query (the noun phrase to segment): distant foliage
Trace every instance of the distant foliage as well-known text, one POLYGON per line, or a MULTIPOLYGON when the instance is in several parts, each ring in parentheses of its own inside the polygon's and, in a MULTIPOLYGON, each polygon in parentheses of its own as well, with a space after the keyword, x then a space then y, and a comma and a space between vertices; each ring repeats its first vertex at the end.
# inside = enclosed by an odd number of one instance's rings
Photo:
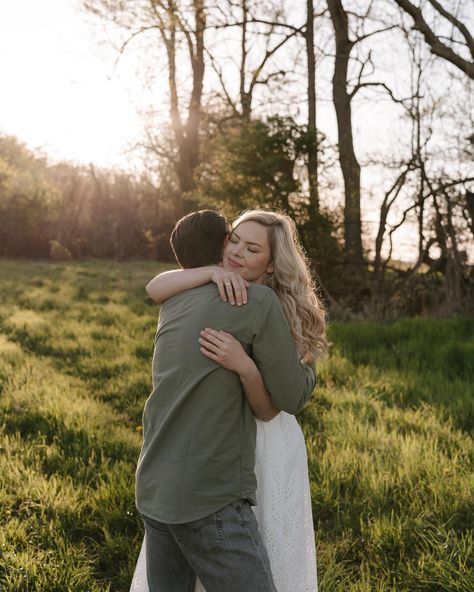
MULTIPOLYGON (((335 266, 341 262, 342 246, 342 237, 338 237, 337 230, 341 224, 336 211, 329 212, 325 210, 314 211, 309 199, 307 177, 305 166, 310 138, 306 126, 296 124, 290 117, 271 117, 266 120, 253 120, 226 127, 209 140, 205 148, 204 160, 195 173, 196 189, 189 195, 195 201, 215 207, 231 218, 243 210, 257 207, 265 209, 281 210, 289 214, 296 222, 300 237, 309 256, 317 262, 318 272, 328 277, 335 266)), ((332 151, 322 134, 319 140, 320 152, 320 161, 322 172, 331 165, 332 151)))
POLYGON ((0 256, 12 256, 60 259, 92 257, 118 258, 151 257, 166 261, 172 259, 168 238, 176 218, 172 190, 163 184, 157 187, 148 177, 135 178, 120 171, 97 170, 92 167, 74 166, 68 163, 49 164, 47 160, 34 154, 12 137, 0 136, 0 256))
POLYGON ((56 209, 59 201, 59 193, 48 177, 46 160, 35 156, 13 138, 5 137, 0 137, 0 255, 9 255, 30 256, 34 254, 46 257, 49 249, 49 241, 55 222, 56 209))
MULTIPOLYGON (((332 318, 344 319, 365 317, 391 319, 404 315, 474 313, 474 267, 458 257, 460 251, 449 249, 436 260, 426 257, 423 266, 417 264, 414 270, 390 260, 383 274, 378 266, 351 277, 345 268, 343 226, 344 212, 339 208, 313 207, 310 200, 306 167, 308 135, 306 126, 297 125, 291 118, 272 117, 265 120, 255 120, 222 126, 204 142, 201 165, 196 170, 194 190, 181 196, 167 167, 156 169, 153 178, 145 174, 138 177, 115 170, 105 170, 63 162, 52 164, 44 157, 34 154, 14 138, 0 135, 0 257, 40 258, 61 261, 91 258, 112 259, 153 259, 165 262, 174 261, 169 242, 170 233, 176 221, 186 211, 206 207, 216 208, 232 218, 245 208, 260 207, 286 211, 296 222, 300 239, 313 265, 313 271, 332 318)), ((318 141, 321 187, 331 188, 335 151, 321 135, 318 141)), ((435 226, 442 233, 442 207, 435 226)))
POLYGON ((193 195, 203 201, 211 201, 221 210, 229 214, 256 206, 294 211, 303 205, 299 196, 301 189, 297 174, 298 163, 303 157, 302 151, 305 144, 305 128, 297 125, 291 119, 273 117, 266 122, 257 120, 239 124, 235 127, 230 127, 210 141, 206 160, 197 171, 198 188, 193 195))
POLYGON ((50 258, 54 261, 66 261, 72 258, 71 252, 59 242, 53 239, 50 243, 50 258))

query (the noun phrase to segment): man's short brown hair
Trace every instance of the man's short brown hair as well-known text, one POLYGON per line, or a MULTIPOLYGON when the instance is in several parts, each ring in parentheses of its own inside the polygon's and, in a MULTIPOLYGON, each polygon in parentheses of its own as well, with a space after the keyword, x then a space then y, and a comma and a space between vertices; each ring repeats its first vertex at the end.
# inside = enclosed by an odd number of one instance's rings
POLYGON ((192 268, 219 263, 222 259, 223 249, 229 230, 226 218, 213 210, 201 210, 186 215, 177 222, 170 237, 170 242, 177 260, 183 268, 192 268))

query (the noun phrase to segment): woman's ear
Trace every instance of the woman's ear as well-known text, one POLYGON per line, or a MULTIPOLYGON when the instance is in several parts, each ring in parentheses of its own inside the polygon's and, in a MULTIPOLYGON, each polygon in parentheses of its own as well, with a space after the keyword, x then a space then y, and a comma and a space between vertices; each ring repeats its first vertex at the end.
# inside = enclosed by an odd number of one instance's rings
POLYGON ((274 267, 273 260, 269 265, 266 270, 267 274, 268 272, 269 274, 274 272, 274 267))

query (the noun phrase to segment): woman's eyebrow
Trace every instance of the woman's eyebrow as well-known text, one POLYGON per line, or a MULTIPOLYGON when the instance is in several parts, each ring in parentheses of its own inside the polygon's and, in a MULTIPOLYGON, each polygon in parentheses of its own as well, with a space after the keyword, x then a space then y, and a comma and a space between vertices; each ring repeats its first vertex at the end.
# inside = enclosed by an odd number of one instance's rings
MULTIPOLYGON (((258 247, 263 248, 261 244, 255 242, 249 241, 243 241, 247 244, 258 246, 258 247)), ((234 236, 238 239, 240 240, 241 237, 234 231, 233 233, 232 231, 232 236, 234 236)))

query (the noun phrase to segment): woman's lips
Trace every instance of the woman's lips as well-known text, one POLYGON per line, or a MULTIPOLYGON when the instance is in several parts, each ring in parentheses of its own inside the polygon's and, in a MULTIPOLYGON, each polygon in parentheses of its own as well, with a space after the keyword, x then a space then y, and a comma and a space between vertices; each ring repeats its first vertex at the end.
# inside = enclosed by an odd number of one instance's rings
POLYGON ((244 266, 240 264, 236 261, 229 257, 228 260, 230 265, 233 267, 240 268, 244 266))

